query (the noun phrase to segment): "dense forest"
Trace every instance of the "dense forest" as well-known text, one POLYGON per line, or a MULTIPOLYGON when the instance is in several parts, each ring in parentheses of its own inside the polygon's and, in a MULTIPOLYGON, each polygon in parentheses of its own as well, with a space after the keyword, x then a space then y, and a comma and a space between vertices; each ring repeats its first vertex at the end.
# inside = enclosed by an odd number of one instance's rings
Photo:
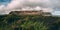
POLYGON ((0 30, 60 30, 60 17, 47 16, 35 15, 20 15, 14 14, 10 14, 8 15, 0 15, 0 30))

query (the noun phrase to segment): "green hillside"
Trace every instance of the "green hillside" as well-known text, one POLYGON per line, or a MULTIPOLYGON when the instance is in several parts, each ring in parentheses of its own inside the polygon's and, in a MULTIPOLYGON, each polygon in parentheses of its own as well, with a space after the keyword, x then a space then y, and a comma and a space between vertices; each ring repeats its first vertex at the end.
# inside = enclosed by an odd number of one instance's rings
POLYGON ((45 16, 35 15, 18 15, 14 14, 10 14, 8 15, 0 15, 0 30, 60 30, 60 17, 45 16))

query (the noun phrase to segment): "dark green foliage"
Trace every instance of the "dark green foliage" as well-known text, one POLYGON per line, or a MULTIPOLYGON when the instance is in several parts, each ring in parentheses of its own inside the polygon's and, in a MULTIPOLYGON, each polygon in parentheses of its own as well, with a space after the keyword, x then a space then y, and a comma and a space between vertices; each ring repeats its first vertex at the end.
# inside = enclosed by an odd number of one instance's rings
POLYGON ((10 14, 8 15, 4 15, 6 16, 1 15, 0 18, 0 30, 60 30, 60 17, 45 16, 35 15, 20 15, 14 14, 10 14))

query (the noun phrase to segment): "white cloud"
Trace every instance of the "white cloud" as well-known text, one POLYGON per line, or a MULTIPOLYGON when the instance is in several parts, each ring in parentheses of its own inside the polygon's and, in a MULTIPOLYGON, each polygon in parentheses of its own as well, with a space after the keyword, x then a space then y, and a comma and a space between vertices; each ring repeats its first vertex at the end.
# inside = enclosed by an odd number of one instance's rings
POLYGON ((23 0, 12 0, 11 3, 7 4, 7 6, 3 5, 0 6, 0 14, 2 14, 6 13, 7 14, 11 11, 15 10, 16 8, 20 8, 22 5, 23 4, 23 0))
POLYGON ((7 8, 12 9, 21 7, 23 3, 23 0, 12 0, 11 3, 8 4, 7 8))
POLYGON ((21 10, 18 8, 30 7, 30 9, 34 9, 33 8, 34 7, 39 6, 39 8, 37 7, 37 9, 39 9, 43 8, 46 12, 46 10, 50 11, 54 9, 52 8, 59 8, 60 7, 60 3, 59 5, 60 1, 58 0, 12 0, 11 3, 10 2, 7 6, 1 5, 0 8, 0 12, 3 11, 3 13, 8 13, 6 12, 10 13, 8 12, 13 11, 16 9, 17 11, 17 9, 21 10), (31 8, 31 7, 32 7, 32 8, 31 8))
POLYGON ((49 8, 43 8, 43 10, 42 8, 43 12, 53 12, 53 9, 49 8))
POLYGON ((33 2, 37 2, 35 3, 42 2, 48 2, 50 0, 28 0, 26 1, 33 2))
POLYGON ((60 15, 60 11, 56 11, 51 14, 56 15, 58 15, 56 16, 60 15))

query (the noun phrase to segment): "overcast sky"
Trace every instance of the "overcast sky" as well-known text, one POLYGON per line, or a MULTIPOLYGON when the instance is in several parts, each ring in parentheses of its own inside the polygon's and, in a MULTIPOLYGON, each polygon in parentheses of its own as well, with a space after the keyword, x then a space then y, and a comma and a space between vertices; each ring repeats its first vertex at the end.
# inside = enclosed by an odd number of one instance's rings
POLYGON ((0 14, 7 14, 11 11, 13 11, 19 9, 20 11, 21 8, 28 7, 33 8, 38 6, 39 7, 43 9, 44 9, 44 8, 48 10, 48 11, 53 10, 51 13, 54 15, 60 15, 60 0, 0 0, 0 14))

